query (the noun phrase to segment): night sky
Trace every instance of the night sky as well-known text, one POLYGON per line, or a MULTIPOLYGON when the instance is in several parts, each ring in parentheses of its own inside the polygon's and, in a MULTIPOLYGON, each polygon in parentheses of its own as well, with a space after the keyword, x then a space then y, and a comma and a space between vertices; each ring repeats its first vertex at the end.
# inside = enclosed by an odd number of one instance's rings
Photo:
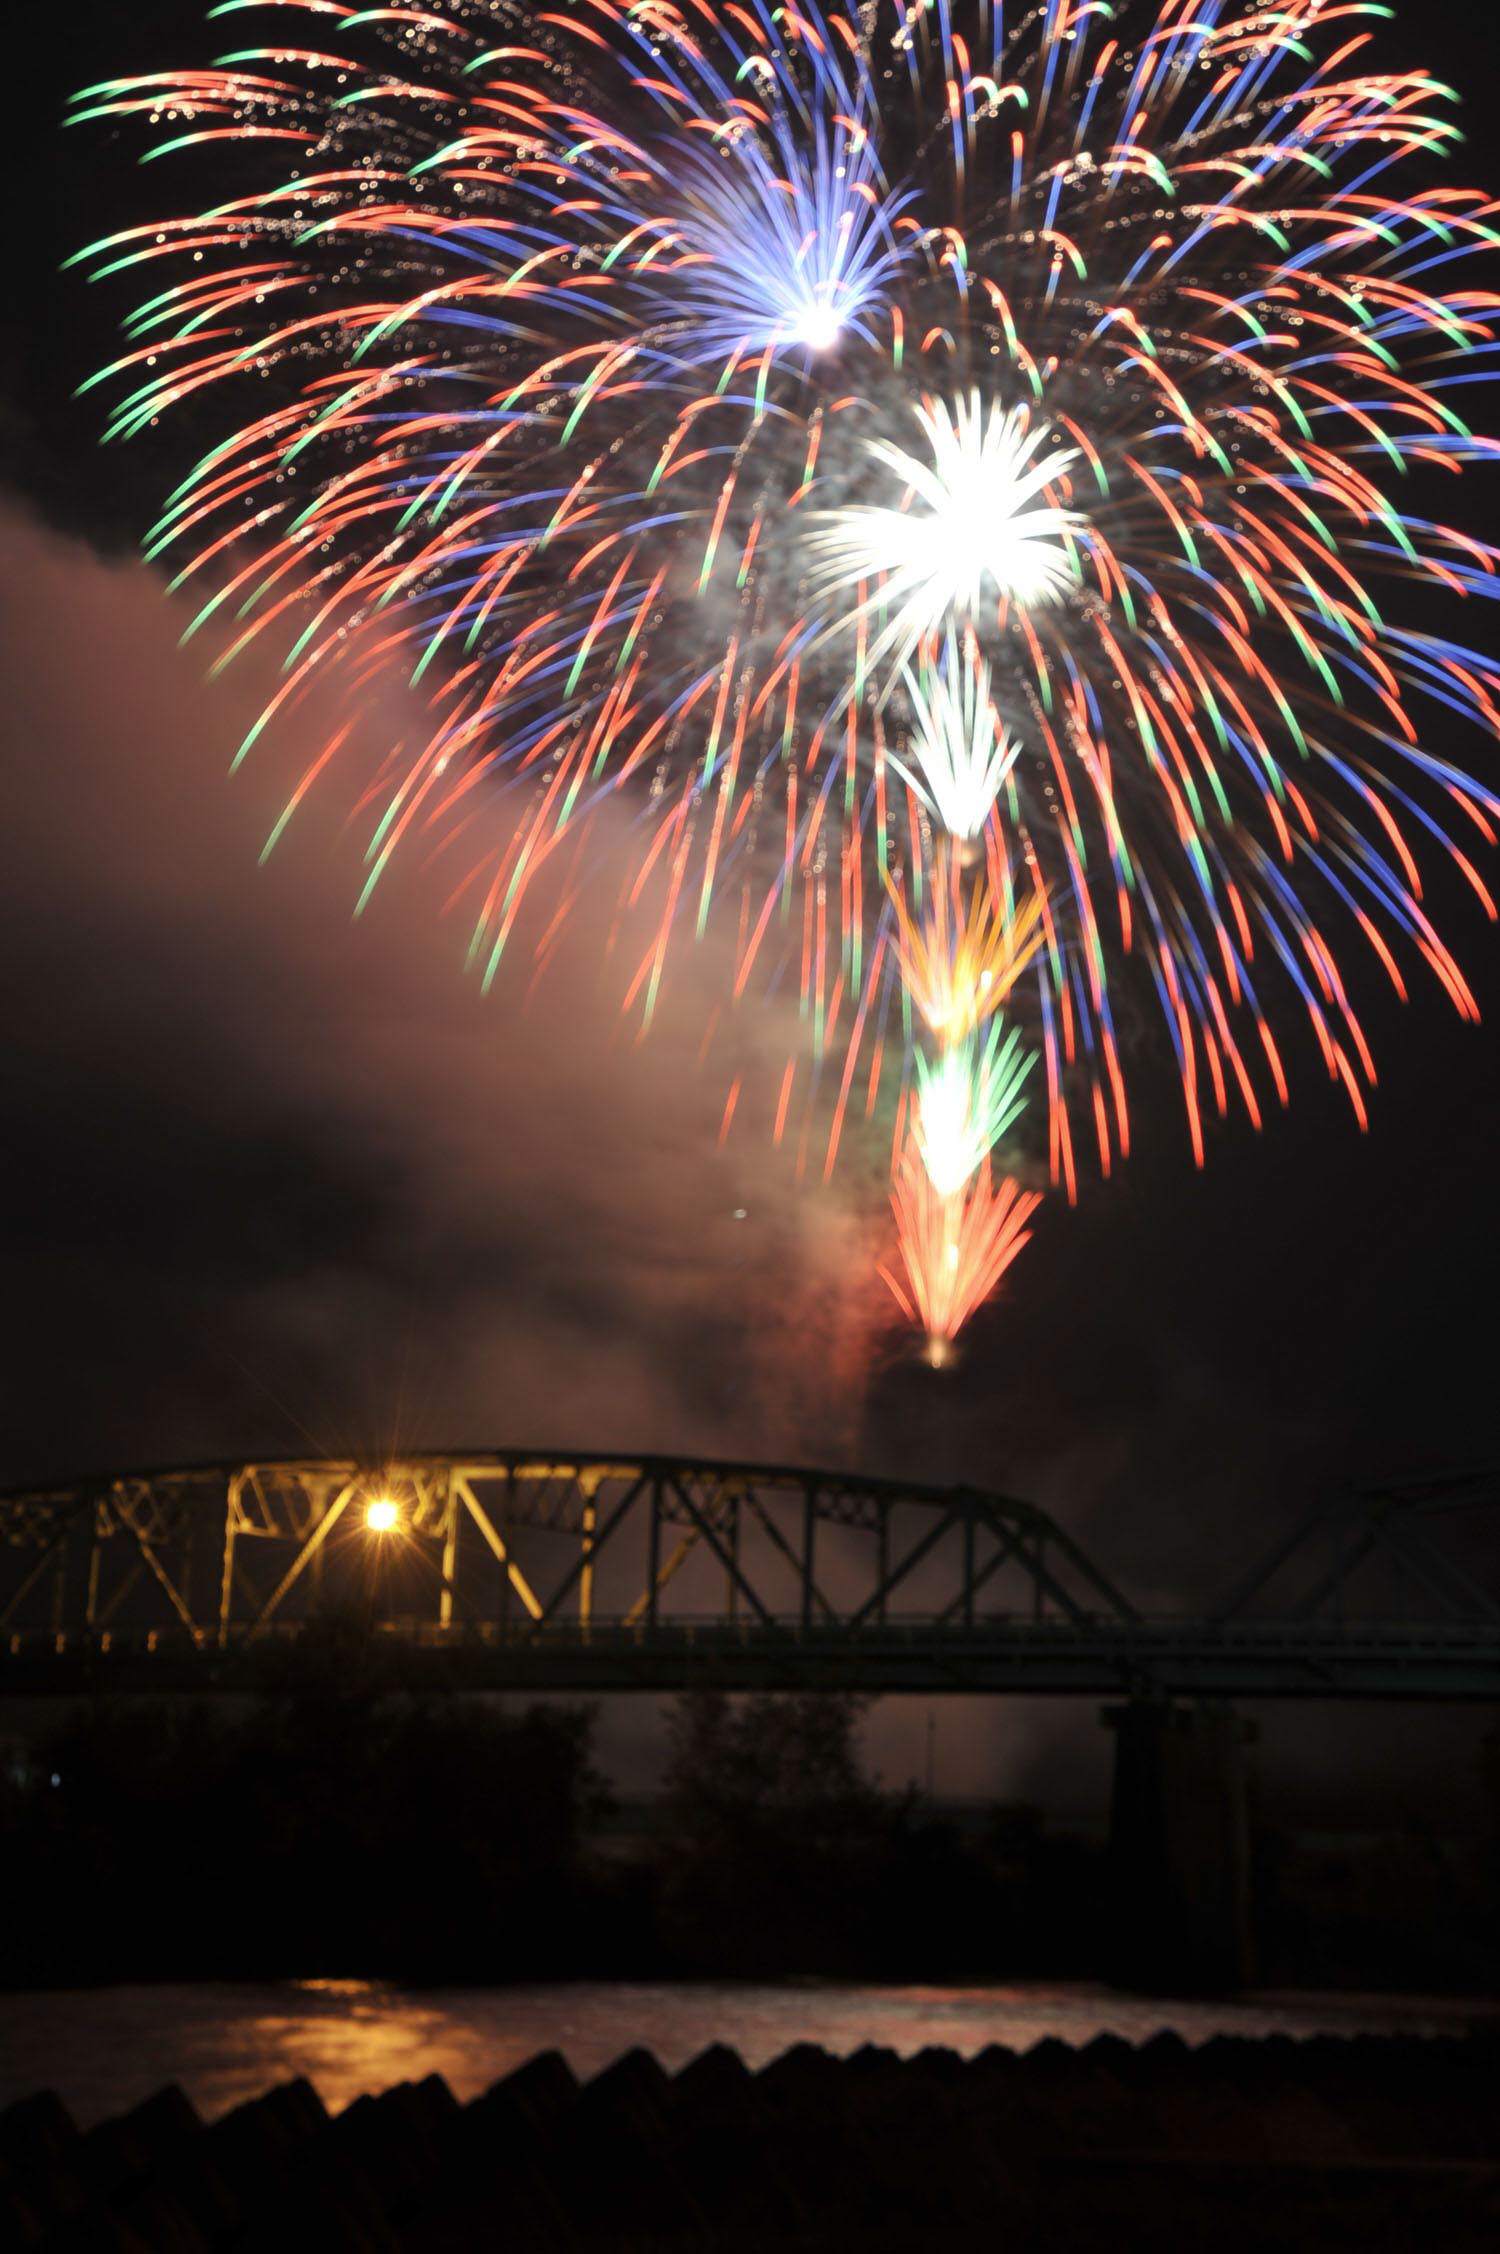
MULTIPOLYGON (((481 1443, 714 1452, 850 1464, 999 1486, 1056 1507, 1143 1603, 1219 1589, 1311 1498, 1350 1478, 1495 1453, 1495 1115, 1500 939, 1467 893, 1440 881, 1433 895, 1487 1016, 1475 1032, 1429 983, 1405 1011, 1373 983, 1362 999, 1383 1076, 1365 1138, 1298 1035, 1294 1106, 1257 1138, 1243 1122, 1218 1128, 1195 1175, 1169 1062, 1140 1104, 1136 1159, 1069 1212, 1058 1199, 949 1374, 904 1362, 870 1274, 881 1150, 828 1194, 751 1133, 716 1147, 727 1074, 720 1054, 697 1066, 705 997, 720 981, 712 944, 685 961, 663 1029, 642 1046, 619 1013, 620 966, 600 961, 609 899, 587 899, 560 959, 534 993, 519 962, 486 1000, 462 967, 465 932, 414 859, 352 923, 360 848, 334 792, 298 817, 267 867, 257 857, 298 766, 293 746, 226 771, 258 699, 253 665, 216 683, 133 544, 169 480, 149 442, 101 453, 99 400, 68 395, 112 351, 121 298, 55 271, 68 251, 187 192, 98 129, 55 129, 74 83, 217 51, 198 0, 77 0, 68 10, 24 12, 43 39, 12 91, 11 285, 0 304, 0 724, 6 762, 0 973, 7 1038, 0 1109, 10 1310, 0 1481, 232 1453, 481 1443)), ((1469 143, 1452 171, 1500 191, 1489 11, 1406 7, 1383 52, 1427 61, 1466 91, 1469 143)), ((1494 538, 1500 479, 1468 478, 1458 520, 1494 538)), ((742 1032, 750 1054, 783 1054, 786 1031, 769 1005, 742 1032)), ((1496 755, 1475 738, 1449 747, 1497 779, 1496 755)), ((1461 626, 1493 647, 1494 615, 1461 626)))

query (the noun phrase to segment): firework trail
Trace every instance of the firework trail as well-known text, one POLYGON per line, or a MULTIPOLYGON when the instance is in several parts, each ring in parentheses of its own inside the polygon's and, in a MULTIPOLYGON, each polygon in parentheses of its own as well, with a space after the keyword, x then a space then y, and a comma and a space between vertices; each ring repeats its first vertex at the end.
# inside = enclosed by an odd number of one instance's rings
MULTIPOLYGON (((797 1101, 826 1122, 831 1167, 862 1057, 873 1111, 884 1077, 900 1115, 893 1199, 910 1315, 948 1343, 1015 1254, 1032 1199, 990 1176, 1036 1082, 1037 1164, 1071 1199, 1088 1152, 1106 1175, 1131 1145, 1124 1014, 1159 1009, 1198 1162, 1209 1117, 1286 1101, 1298 1049, 1344 1088, 1361 1122, 1375 1067, 1341 958, 1369 957, 1402 997, 1416 968, 1471 1017, 1473 996, 1425 904, 1418 854, 1448 856, 1494 919, 1475 851, 1495 841, 1496 795, 1430 747, 1434 722, 1498 731, 1496 662, 1445 633, 1455 603, 1497 591, 1496 551, 1426 513, 1429 488, 1495 449, 1461 419, 1465 390, 1489 378, 1500 299, 1470 276, 1497 241, 1494 203, 1432 173, 1456 136, 1446 91, 1424 73, 1381 70, 1367 0, 941 0, 769 8, 760 0, 463 0, 354 9, 338 0, 229 0, 209 12, 246 41, 207 67, 91 87, 74 114, 146 123, 150 156, 208 172, 207 207, 94 244, 84 262, 146 288, 109 381, 117 439, 182 414, 212 442, 169 498, 148 545, 238 649, 269 640, 285 681, 245 747, 329 680, 359 713, 394 662, 430 699, 427 734, 346 783, 370 817, 368 893, 403 842, 458 854, 475 961, 493 979, 537 875, 608 793, 623 793, 642 841, 627 900, 652 908, 626 1001, 649 1021, 677 947, 719 913, 736 931, 735 997, 795 984, 808 1030, 797 1101)), ((369 733, 347 720, 292 793, 333 786, 369 733)))
POLYGON ((928 1177, 940 1196, 962 1189, 1024 1108, 1023 1085, 1037 1059, 1022 1048, 1020 1033, 1013 1029, 1002 1037, 1001 1024, 993 1022, 984 1036, 971 1036, 960 1044, 946 1046, 932 1059, 918 1050, 915 1142, 928 1177))
POLYGON ((943 1193, 936 1188, 915 1149, 908 1145, 897 1162, 892 1200, 906 1284, 886 1267, 881 1271, 903 1313, 925 1333, 927 1359, 935 1369, 949 1361, 956 1335, 979 1306, 993 1294, 1008 1267, 1030 1239, 1029 1219, 1040 1202, 1040 1193, 1023 1191, 1009 1178, 995 1188, 986 1160, 963 1187, 943 1193))
POLYGON ((889 761, 944 832, 962 844, 981 838, 992 816, 1003 784, 1019 758, 1020 745, 1007 735, 995 712, 990 671, 970 631, 961 652, 950 626, 939 643, 937 657, 915 674, 905 665, 900 678, 910 725, 905 757, 893 749, 889 761))

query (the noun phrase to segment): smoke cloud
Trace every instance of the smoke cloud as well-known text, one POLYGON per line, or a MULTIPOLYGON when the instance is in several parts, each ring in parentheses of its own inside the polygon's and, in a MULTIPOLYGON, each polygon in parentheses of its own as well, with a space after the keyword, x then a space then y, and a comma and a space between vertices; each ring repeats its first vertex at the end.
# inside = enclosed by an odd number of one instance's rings
POLYGON ((253 662, 208 685, 202 649, 176 641, 186 616, 146 567, 114 563, 12 515, 0 530, 0 669, 11 750, 0 966, 11 1043, 5 1111, 15 1290, 29 1313, 9 1372, 19 1454, 8 1476, 261 1449, 496 1442, 793 1456, 850 1452, 878 1313, 856 1186, 831 1193, 753 1126, 718 1140, 732 1074, 797 1040, 781 1009, 760 1003, 703 1055, 704 1026, 728 983, 721 940, 681 947, 648 1039, 622 1013, 625 938, 609 950, 625 858, 596 825, 561 942, 537 979, 520 943, 488 998, 464 966, 465 916, 440 913, 455 872, 399 856, 356 923, 369 823, 346 818, 359 776, 315 788, 263 868, 256 857, 316 741, 314 711, 228 776, 229 757, 273 681, 253 662))

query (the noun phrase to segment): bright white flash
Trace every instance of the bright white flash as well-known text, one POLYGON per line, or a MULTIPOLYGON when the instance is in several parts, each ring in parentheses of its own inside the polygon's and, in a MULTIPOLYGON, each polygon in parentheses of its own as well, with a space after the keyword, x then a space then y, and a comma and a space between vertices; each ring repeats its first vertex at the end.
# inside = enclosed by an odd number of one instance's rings
POLYGON ((1004 731, 994 708, 990 669, 971 642, 965 650, 950 631, 936 663, 901 668, 911 726, 903 755, 892 753, 891 760, 933 815, 954 838, 967 841, 981 834, 1021 747, 1004 731))
POLYGON ((1052 450, 1050 429, 1022 407, 1005 410, 972 390, 954 403, 925 402, 915 409, 926 445, 914 453, 884 439, 866 440, 866 450, 899 487, 899 500, 887 505, 853 504, 821 514, 811 535, 815 576, 834 596, 853 598, 841 620, 884 619, 868 653, 873 666, 891 656, 908 665, 919 645, 953 618, 976 617, 986 603, 1007 599, 1030 609, 1056 600, 1076 578, 1072 543, 1082 519, 1049 497, 1059 478, 1079 459, 1077 449, 1052 450))
POLYGON ((844 324, 840 311, 833 305, 823 302, 814 302, 792 321, 789 332, 791 341, 815 353, 828 349, 842 334, 844 324))
POLYGON ((738 130, 713 152, 681 151, 662 184, 674 256, 652 271, 663 317, 673 327, 674 347, 688 362, 770 351, 817 355, 844 341, 851 331, 868 336, 870 319, 902 268, 902 252, 892 225, 911 196, 886 189, 874 139, 854 121, 859 99, 851 89, 833 118, 820 117, 813 132, 792 132, 787 119, 771 119, 765 136, 738 130))
POLYGON ((1034 1064, 1036 1054, 1024 1051, 1017 1031, 1004 1035, 997 1019, 984 1036, 974 1036, 942 1050, 934 1061, 917 1053, 918 1092, 916 1138, 924 1166, 939 1196, 947 1197, 960 1190, 1025 1106, 1024 1084, 1034 1064))

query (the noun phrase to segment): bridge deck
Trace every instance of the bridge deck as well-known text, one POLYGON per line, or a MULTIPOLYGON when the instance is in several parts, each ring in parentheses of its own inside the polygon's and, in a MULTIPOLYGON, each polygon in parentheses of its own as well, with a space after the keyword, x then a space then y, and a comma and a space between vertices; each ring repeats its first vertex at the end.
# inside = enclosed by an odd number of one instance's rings
MULTIPOLYGON (((644 1625, 596 1618, 591 1623, 502 1631, 492 1625, 436 1627, 426 1620, 382 1623, 373 1650, 402 1682, 436 1688, 586 1695, 625 1691, 669 1693, 708 1686, 728 1690, 837 1690, 873 1695, 967 1693, 1090 1697, 1168 1696, 1198 1699, 1338 1699, 1500 1702, 1500 1633, 1488 1628, 1365 1624, 1181 1621, 1085 1622, 994 1620, 962 1628, 918 1620, 852 1629, 787 1621, 734 1625, 712 1620, 644 1625)), ((13 1637, 0 1657, 0 1687, 16 1692, 64 1695, 102 1684, 116 1690, 242 1691, 298 1680, 304 1629, 291 1625, 218 1639, 170 1629, 13 1637)))
POLYGON ((1500 1598, 1430 1530, 1437 1516, 1492 1503, 1497 1485, 1482 1471, 1342 1499, 1299 1527, 1227 1601, 1148 1619, 1060 1524, 1035 1506, 999 1495, 805 1469, 532 1451, 472 1451, 363 1464, 350 1460, 255 1461, 122 1474, 0 1495, 0 1693, 110 1688, 242 1688, 294 1675, 328 1619, 358 1623, 406 1680, 480 1689, 585 1693, 694 1687, 1208 1698, 1362 1698, 1500 1701, 1500 1598), (1400 1617, 1369 1602, 1373 1566, 1399 1575, 1400 1617))

